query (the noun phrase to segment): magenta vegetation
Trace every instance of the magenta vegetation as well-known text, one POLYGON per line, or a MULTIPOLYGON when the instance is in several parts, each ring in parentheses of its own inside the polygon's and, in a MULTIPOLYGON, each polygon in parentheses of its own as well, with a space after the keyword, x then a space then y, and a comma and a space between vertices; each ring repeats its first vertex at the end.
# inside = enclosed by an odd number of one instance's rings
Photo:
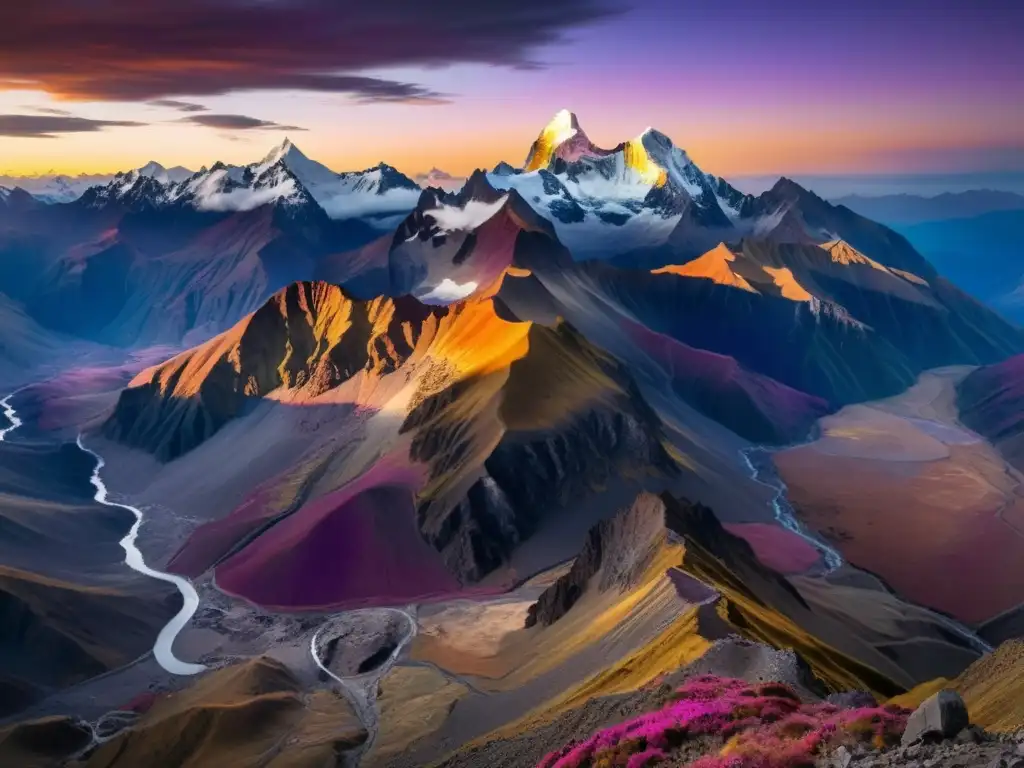
POLYGON ((905 728, 910 711, 895 706, 843 709, 827 703, 804 704, 792 689, 778 682, 754 685, 734 679, 705 676, 692 679, 676 691, 671 701, 662 709, 608 728, 546 756, 536 768, 643 768, 663 763, 676 766, 675 755, 692 739, 707 738, 722 745, 716 754, 704 756, 689 764, 694 768, 814 768, 816 756, 844 745, 863 743, 879 748, 897 744, 905 728))

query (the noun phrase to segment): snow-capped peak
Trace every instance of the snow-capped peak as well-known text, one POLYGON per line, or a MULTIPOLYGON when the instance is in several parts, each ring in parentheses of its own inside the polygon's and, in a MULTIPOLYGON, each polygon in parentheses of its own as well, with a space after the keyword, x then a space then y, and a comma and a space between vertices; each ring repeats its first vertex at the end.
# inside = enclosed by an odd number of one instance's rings
POLYGON ((167 170, 161 164, 155 161, 150 161, 145 165, 138 169, 139 173, 144 176, 155 177, 162 174, 167 170))
POLYGON ((269 153, 257 165, 268 167, 275 164, 283 159, 288 159, 298 157, 306 159, 302 152, 291 142, 289 138, 285 138, 280 144, 271 149, 269 153))
POLYGON ((571 161, 583 156, 603 154, 592 143, 580 127, 576 114, 564 109, 559 111, 543 129, 533 144, 524 166, 524 171, 532 171, 547 167, 555 156, 571 161))
POLYGON ((155 161, 151 161, 140 168, 136 169, 138 175, 144 177, 152 178, 164 184, 181 182, 195 174, 194 172, 181 166, 176 166, 169 169, 155 161))
POLYGON ((555 145, 560 144, 572 138, 580 129, 578 120, 576 115, 567 109, 562 109, 554 115, 552 119, 545 128, 543 132, 550 140, 555 145))

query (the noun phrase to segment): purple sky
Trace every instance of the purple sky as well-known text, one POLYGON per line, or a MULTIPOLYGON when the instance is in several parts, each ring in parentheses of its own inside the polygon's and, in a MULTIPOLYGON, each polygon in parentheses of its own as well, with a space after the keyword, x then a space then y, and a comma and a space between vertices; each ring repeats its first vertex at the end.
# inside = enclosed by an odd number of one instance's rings
POLYGON ((365 167, 383 159, 412 174, 435 165, 460 175, 503 159, 521 163, 531 140, 556 110, 570 107, 596 143, 610 146, 653 125, 673 137, 706 170, 727 175, 861 173, 959 173, 1024 171, 1024 3, 1013 0, 863 0, 838 3, 831 0, 623 0, 380 0, 368 5, 321 0, 153 0, 134 13, 116 0, 41 0, 13 14, 0 33, 0 172, 105 171, 157 159, 169 166, 251 161, 287 134, 310 155, 340 169, 365 167))

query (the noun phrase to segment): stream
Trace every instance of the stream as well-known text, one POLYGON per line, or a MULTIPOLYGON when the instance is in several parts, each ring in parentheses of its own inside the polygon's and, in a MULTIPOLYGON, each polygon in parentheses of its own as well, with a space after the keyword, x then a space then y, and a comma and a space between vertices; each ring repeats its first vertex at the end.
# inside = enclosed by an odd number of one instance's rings
MULTIPOLYGON (((134 514, 135 521, 128 533, 121 539, 120 544, 125 553, 125 565, 148 577, 174 584, 182 595, 184 603, 181 609, 160 631, 153 648, 154 658, 165 671, 177 675, 193 675, 206 670, 206 665, 185 662, 177 658, 173 651, 174 640, 191 619, 199 604, 198 594, 191 583, 183 577, 155 570, 146 565, 144 558, 136 543, 137 537, 144 518, 142 511, 132 506, 108 500, 108 492, 100 473, 105 464, 104 458, 84 445, 83 438, 79 435, 76 442, 77 447, 96 461, 89 481, 95 489, 94 500, 102 505, 123 509, 134 514)), ((0 430, 0 443, 23 424, 10 400, 21 390, 16 390, 0 400, 0 407, 11 425, 0 430)))
POLYGON ((809 533, 798 520, 787 497, 787 487, 774 469, 769 450, 759 446, 753 446, 740 451, 740 455, 749 471, 752 480, 774 491, 771 504, 775 520, 784 528, 795 534, 813 546, 821 555, 826 568, 825 575, 838 569, 844 563, 842 555, 834 548, 820 538, 809 533), (754 453, 761 454, 768 466, 772 468, 770 481, 763 478, 764 468, 756 465, 751 457, 754 453))
POLYGON ((101 504, 130 511, 135 517, 135 522, 120 543, 125 552, 125 563, 134 570, 146 576, 173 584, 177 587, 183 598, 183 607, 161 630, 154 645, 153 651, 155 659, 164 670, 174 675, 194 675, 206 670, 206 665, 185 662, 177 658, 173 651, 173 642, 182 629, 187 625, 199 606, 199 597, 191 582, 178 575, 157 571, 147 565, 135 542, 144 519, 143 513, 137 507, 108 500, 108 492, 100 474, 105 462, 102 456, 85 446, 80 433, 76 442, 78 448, 95 459, 96 463, 89 480, 95 489, 94 500, 101 504))
POLYGON ((356 764, 372 749, 378 730, 378 715, 376 701, 377 684, 394 666, 403 650, 415 637, 418 631, 417 619, 410 609, 390 608, 379 608, 375 609, 360 609, 364 611, 381 611, 399 613, 408 623, 408 630, 383 664, 364 674, 344 677, 335 674, 321 659, 321 651, 318 641, 321 634, 331 623, 326 623, 313 634, 310 644, 310 652, 318 669, 337 683, 341 688, 367 732, 368 736, 366 742, 354 752, 356 764))
MULTIPOLYGON (((740 455, 750 472, 751 479, 775 491, 771 504, 776 521, 785 528, 799 536, 817 549, 822 555, 826 568, 823 577, 832 573, 844 564, 844 560, 839 551, 817 537, 810 534, 798 520, 786 495, 788 489, 775 470, 770 455, 772 450, 759 446, 754 446, 740 450, 740 455), (763 470, 756 465, 750 456, 759 452, 769 463, 772 468, 772 483, 762 478, 763 470)), ((951 618, 926 608, 919 606, 938 622, 953 633, 963 638, 977 651, 984 654, 992 652, 994 648, 968 627, 951 618)))

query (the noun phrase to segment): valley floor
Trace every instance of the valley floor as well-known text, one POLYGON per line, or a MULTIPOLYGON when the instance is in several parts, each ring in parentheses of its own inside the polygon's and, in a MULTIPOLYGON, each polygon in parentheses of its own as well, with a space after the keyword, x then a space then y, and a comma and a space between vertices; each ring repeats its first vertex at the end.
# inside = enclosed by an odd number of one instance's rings
POLYGON ((1021 477, 988 442, 963 426, 956 416, 955 385, 970 370, 962 367, 935 370, 923 374, 916 385, 899 396, 876 402, 849 406, 821 421, 821 437, 812 443, 775 454, 775 459, 800 519, 834 543, 851 563, 879 576, 902 596, 970 623, 982 623, 1020 603, 1020 586, 1024 581, 1024 492, 1021 477))

